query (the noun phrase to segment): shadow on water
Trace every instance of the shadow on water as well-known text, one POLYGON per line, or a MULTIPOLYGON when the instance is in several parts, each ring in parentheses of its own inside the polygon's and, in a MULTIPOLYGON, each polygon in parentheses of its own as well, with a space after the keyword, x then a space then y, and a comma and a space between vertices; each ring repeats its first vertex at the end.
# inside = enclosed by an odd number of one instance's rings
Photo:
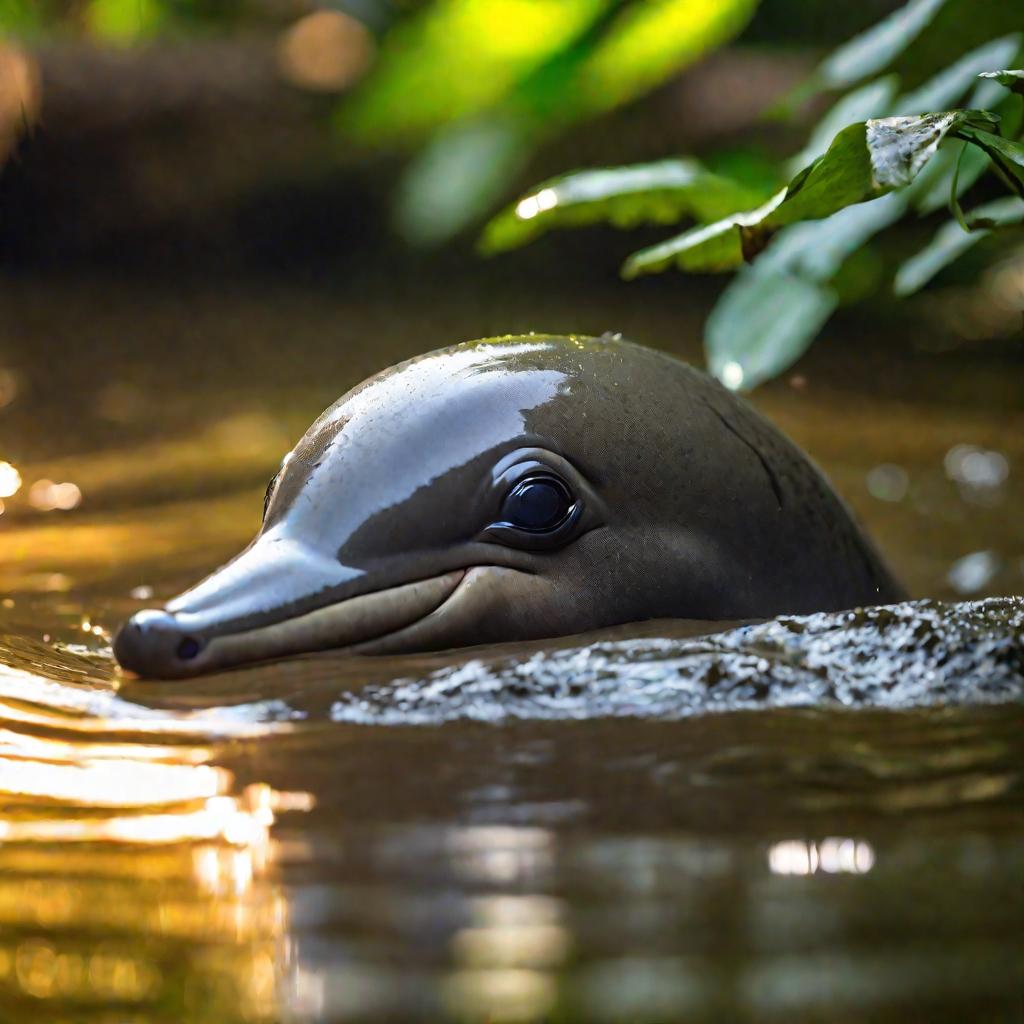
MULTIPOLYGON (((303 659, 188 684, 144 684, 118 678, 109 655, 109 629, 131 610, 175 592, 237 549, 256 527, 265 479, 320 407, 381 363, 464 336, 521 325, 479 325, 478 311, 449 312, 412 339, 401 332, 411 319, 281 293, 193 301, 176 371, 187 384, 166 395, 166 366, 129 344, 92 369, 87 347, 56 369, 32 348, 72 326, 67 307, 29 286, 2 298, 21 334, 10 433, 4 514, 0 674, 0 1021, 105 1022, 393 1021, 983 1021, 1024 1019, 1024 888, 1022 602, 995 597, 955 608, 922 601, 891 611, 782 620, 694 638, 681 624, 651 624, 558 642, 395 659, 303 659), (327 324, 346 322, 345 365, 325 373, 327 324), (294 341, 308 365, 276 349, 275 324, 311 333, 294 341)), ((1020 591, 1022 478, 1020 413, 900 396, 844 392, 845 369, 813 377, 808 388, 766 391, 758 401, 822 462, 919 595, 984 597, 1020 591), (952 577, 958 558, 989 554, 952 577)), ((83 329, 111 337, 130 327, 171 352, 178 343, 177 297, 138 297, 107 290, 83 329)), ((613 325, 643 337, 675 337, 680 315, 609 309, 613 325)), ((550 308, 545 326, 568 327, 566 309, 550 308)), ((949 387, 963 389, 963 367, 952 368, 949 387)))

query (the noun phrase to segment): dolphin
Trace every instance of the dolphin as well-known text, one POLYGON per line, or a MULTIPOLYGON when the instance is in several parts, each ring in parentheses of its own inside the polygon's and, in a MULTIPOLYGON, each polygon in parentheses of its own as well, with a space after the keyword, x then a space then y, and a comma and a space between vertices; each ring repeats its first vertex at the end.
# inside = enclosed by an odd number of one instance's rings
POLYGON ((368 378, 325 411, 290 452, 266 492, 263 523, 253 541, 236 558, 161 608, 138 611, 119 630, 113 650, 122 668, 146 677, 179 678, 282 656, 335 649, 352 654, 399 653, 553 637, 647 619, 746 620, 895 602, 905 595, 840 498, 807 456, 735 394, 679 360, 612 335, 595 337, 530 335, 477 340, 421 355, 368 378))

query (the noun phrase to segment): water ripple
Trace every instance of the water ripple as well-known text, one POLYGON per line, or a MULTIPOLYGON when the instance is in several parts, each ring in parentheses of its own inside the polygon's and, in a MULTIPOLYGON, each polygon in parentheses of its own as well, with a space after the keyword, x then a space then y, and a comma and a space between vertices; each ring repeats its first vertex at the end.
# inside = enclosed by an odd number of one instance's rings
POLYGON ((478 658, 416 678, 407 678, 339 695, 329 710, 333 721, 368 724, 430 724, 459 719, 498 722, 513 719, 586 719, 606 717, 675 718, 713 712, 792 707, 828 707, 901 709, 941 705, 968 706, 1020 700, 1024 694, 1024 600, 1013 597, 950 605, 928 601, 838 613, 782 618, 700 638, 682 639, 658 638, 605 642, 534 653, 527 657, 478 658))

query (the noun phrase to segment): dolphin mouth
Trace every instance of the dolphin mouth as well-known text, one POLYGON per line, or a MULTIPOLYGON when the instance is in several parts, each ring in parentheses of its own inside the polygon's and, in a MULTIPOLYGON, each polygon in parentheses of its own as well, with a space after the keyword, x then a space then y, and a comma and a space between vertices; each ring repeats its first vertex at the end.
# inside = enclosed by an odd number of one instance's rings
POLYGON ((164 679, 185 678, 248 663, 328 650, 359 648, 384 644, 390 635, 403 632, 436 613, 452 598, 469 571, 459 568, 440 575, 354 596, 296 615, 232 632, 220 631, 206 637, 202 628, 192 630, 194 616, 180 611, 151 609, 138 612, 121 627, 114 641, 114 656, 123 669, 142 677, 164 679))

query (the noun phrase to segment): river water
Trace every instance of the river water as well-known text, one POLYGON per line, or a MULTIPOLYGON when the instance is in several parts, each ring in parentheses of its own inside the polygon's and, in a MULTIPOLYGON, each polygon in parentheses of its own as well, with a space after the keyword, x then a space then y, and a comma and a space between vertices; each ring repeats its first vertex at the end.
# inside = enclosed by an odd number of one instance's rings
MULTIPOLYGON (((1024 1021, 1024 798, 1022 603, 910 604, 893 615, 816 618, 695 639, 671 622, 611 631, 597 637, 430 656, 352 661, 321 658, 173 686, 120 680, 109 655, 110 632, 129 611, 174 593, 242 546, 258 525, 263 489, 279 460, 320 409, 372 370, 428 348, 488 333, 614 329, 693 358, 699 316, 640 289, 603 297, 599 322, 584 300, 507 291, 499 303, 412 287, 402 297, 334 297, 328 288, 25 279, 0 288, 5 337, 0 362, 0 488, 9 491, 0 520, 0 1021, 178 1022, 317 1021, 1024 1021)), ((842 337, 825 339, 798 372, 758 393, 756 403, 820 461, 917 597, 977 601, 1024 590, 1024 428, 1019 367, 1004 350, 913 351, 842 337)))

